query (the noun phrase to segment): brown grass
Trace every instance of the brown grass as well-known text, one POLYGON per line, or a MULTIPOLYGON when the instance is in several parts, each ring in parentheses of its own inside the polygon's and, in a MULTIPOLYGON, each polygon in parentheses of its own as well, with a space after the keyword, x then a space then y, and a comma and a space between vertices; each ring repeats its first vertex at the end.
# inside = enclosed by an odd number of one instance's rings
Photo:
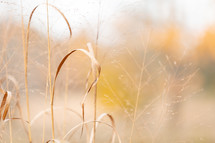
MULTIPOLYGON (((181 93, 198 71, 196 71, 188 75, 182 83, 178 86, 177 80, 182 80, 177 77, 178 71, 175 64, 167 58, 166 63, 160 62, 161 67, 155 67, 159 64, 154 64, 156 56, 147 57, 148 51, 151 52, 148 48, 150 45, 150 35, 146 44, 142 44, 143 49, 139 51, 131 50, 132 46, 126 49, 122 59, 119 58, 112 62, 112 66, 106 67, 107 74, 103 74, 103 65, 99 64, 98 56, 100 56, 98 52, 99 46, 101 15, 101 2, 100 0, 96 35, 93 43, 88 41, 78 48, 74 46, 61 44, 52 42, 50 33, 49 12, 49 8, 53 8, 63 19, 66 23, 70 41, 72 37, 72 29, 68 19, 63 12, 47 1, 34 7, 29 16, 27 26, 25 26, 24 21, 23 9, 21 8, 21 29, 23 53, 24 67, 23 81, 19 83, 16 80, 8 71, 8 67, 10 59, 4 58, 7 54, 7 43, 9 39, 4 39, 4 44, 1 55, 0 64, 4 64, 0 70, 1 71, 5 70, 5 77, 0 79, 0 91, 2 98, 0 108, 0 118, 5 128, 8 124, 8 140, 12 143, 17 141, 14 136, 13 126, 18 126, 12 121, 20 121, 28 137, 28 143, 39 142, 33 138, 40 135, 42 143, 56 142, 57 143, 73 141, 75 134, 80 135, 80 140, 82 139, 88 143, 95 143, 97 138, 102 134, 111 137, 107 142, 116 143, 128 142, 132 143, 145 140, 153 142, 158 141, 162 126, 167 115, 168 108, 166 104, 173 101, 169 95, 172 89, 175 88, 181 93), (45 104, 44 108, 37 113, 32 117, 33 104, 30 104, 30 95, 31 88, 38 88, 29 86, 30 80, 31 55, 29 54, 32 19, 35 15, 37 10, 41 6, 46 6, 46 17, 47 21, 46 26, 47 28, 45 41, 47 42, 46 51, 42 54, 47 54, 47 65, 45 67, 45 90, 44 95, 45 104), (75 77, 74 73, 70 74, 67 69, 65 73, 63 68, 72 68, 68 65, 73 62, 77 65, 81 63, 80 59, 76 58, 77 55, 86 60, 84 62, 89 63, 84 65, 88 68, 86 71, 86 77, 80 105, 79 111, 70 107, 67 102, 70 97, 70 85, 75 85, 77 81, 70 79, 70 76, 75 77), (104 96, 113 104, 117 104, 117 108, 112 107, 111 109, 115 109, 120 111, 119 120, 109 113, 98 106, 100 96, 104 96), (20 100, 21 93, 19 88, 20 84, 24 84, 21 90, 25 90, 26 117, 24 117, 22 108, 23 104, 20 100), (154 67, 167 75, 161 76, 156 82, 152 82, 154 77, 150 72, 156 72, 154 67), (157 119, 145 119, 146 112, 155 108, 161 112, 151 115, 157 119), (56 56, 57 66, 52 61, 53 56, 52 52, 59 47, 63 46, 59 53, 64 55, 56 56), (58 102, 57 93, 64 97, 64 106, 57 105, 58 102), (143 123, 145 120, 149 122, 156 122, 156 131, 151 131, 149 123, 143 123), (65 79, 62 83, 66 86, 62 92, 58 86, 62 79, 59 76, 64 75, 65 79), (116 122, 126 123, 126 127, 121 128, 122 133, 119 133, 117 124, 116 122), (38 123, 42 118, 42 132, 35 132, 38 123), (158 87, 159 96, 152 93, 158 84, 163 87, 158 87), (172 74, 166 70, 166 65, 174 69, 172 74), (123 85, 122 77, 126 77, 127 85, 123 85), (146 134, 142 135, 141 129, 151 137, 145 139, 146 134), (102 130, 102 133, 98 132, 103 124, 106 130, 102 130), (68 118, 70 114, 78 120, 68 118), (51 129, 47 128, 47 118, 51 129), (116 65, 118 71, 114 73, 114 69, 116 65), (6 88, 2 88, 2 83, 6 84, 6 88), (56 117, 58 111, 62 117, 56 117), (66 119, 72 124, 66 125, 66 119), (15 90, 11 89, 10 81, 15 90), (106 127, 109 127, 111 135, 106 128, 106 127), (50 106, 47 106, 48 101, 50 101, 50 106), (91 109, 87 108, 90 103, 91 109), (100 89, 102 95, 98 93, 100 89), (15 114, 17 109, 19 114, 15 114), (92 101, 87 102, 90 98, 92 101), (74 121, 75 125, 71 126, 74 121), (91 114, 89 118, 87 114, 91 114)), ((41 104, 37 103, 38 109, 41 104)), ((20 2, 22 7, 22 0, 20 2)), ((115 111, 109 110, 113 113, 115 111)))

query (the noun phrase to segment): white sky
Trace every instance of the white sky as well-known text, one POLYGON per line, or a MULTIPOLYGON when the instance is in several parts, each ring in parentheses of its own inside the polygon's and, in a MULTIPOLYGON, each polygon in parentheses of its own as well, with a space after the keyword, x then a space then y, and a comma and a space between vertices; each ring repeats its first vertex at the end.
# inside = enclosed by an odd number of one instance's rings
POLYGON ((193 30, 202 30, 207 27, 212 25, 215 24, 215 0, 176 0, 178 1, 177 3, 179 10, 180 13, 184 13, 185 17, 186 17, 184 20, 185 23, 188 27, 189 28, 193 30))
MULTIPOLYGON (((98 16, 98 13, 100 13, 102 23, 104 31, 111 31, 111 27, 109 24, 113 20, 119 18, 116 16, 120 13, 123 13, 123 10, 128 9, 128 12, 135 12, 135 10, 143 13, 146 12, 154 19, 161 19, 161 21, 169 20, 168 19, 172 12, 170 5, 173 4, 174 8, 175 15, 174 19, 179 22, 183 24, 188 30, 195 31, 201 31, 215 23, 215 0, 50 0, 50 2, 61 10, 65 14, 69 21, 72 27, 73 33, 80 32, 81 29, 87 27, 89 31, 91 31, 95 33, 98 16), (101 1, 101 4, 98 3, 101 1)), ((15 15, 18 21, 20 20, 20 0, 0 0, 0 15, 15 15)), ((57 37, 69 35, 66 29, 65 30, 66 25, 62 18, 59 17, 61 16, 50 8, 50 13, 51 29, 54 35, 57 35, 57 37)), ((45 30, 43 28, 46 23, 46 10, 45 6, 41 6, 35 14, 35 16, 32 21, 32 25, 40 29, 45 30)), ((45 0, 23 0, 23 4, 25 19, 27 21, 31 11, 37 4, 45 2, 45 0)))

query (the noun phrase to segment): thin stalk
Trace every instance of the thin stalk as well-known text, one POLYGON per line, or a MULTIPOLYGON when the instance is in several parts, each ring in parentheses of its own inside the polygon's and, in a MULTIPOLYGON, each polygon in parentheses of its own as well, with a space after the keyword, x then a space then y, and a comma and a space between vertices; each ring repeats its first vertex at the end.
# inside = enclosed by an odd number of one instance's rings
MULTIPOLYGON (((13 143, 12 130, 12 123, 10 119, 9 124, 9 129, 10 139, 10 143, 13 143)), ((8 91, 9 87, 9 85, 8 78, 6 78, 6 91, 8 91)), ((6 77, 9 77, 8 76, 8 68, 7 64, 5 68, 6 73, 6 77)), ((11 118, 11 110, 10 107, 8 113, 9 111, 9 118, 11 118)), ((7 55, 6 50, 5 51, 5 55, 7 55)), ((8 56, 4 57, 7 58, 7 57, 8 56)), ((6 60, 7 62, 7 59, 6 60)))
MULTIPOLYGON (((68 26, 70 33, 70 38, 72 35, 72 33, 70 25, 64 14, 57 8, 54 6, 49 4, 47 0, 45 4, 47 7, 47 26, 48 48, 48 75, 47 73, 49 80, 49 92, 51 100, 51 114, 52 130, 52 135, 53 141, 55 137, 54 136, 54 115, 53 110, 54 112, 53 107, 53 100, 52 98, 54 93, 52 93, 52 87, 51 70, 51 55, 50 44, 49 27, 49 21, 48 6, 51 6, 52 7, 59 12, 64 19, 68 26)), ((43 5, 44 4, 40 4, 36 6, 32 11, 29 18, 27 31, 26 36, 27 37, 26 44, 26 55, 25 59, 26 63, 25 65, 27 66, 28 56, 28 49, 29 39, 29 35, 31 20, 33 16, 34 13, 39 6, 43 5)), ((27 74, 25 75, 26 77, 27 78, 27 74)), ((27 79, 26 81, 27 84, 27 79)), ((26 90, 28 89, 27 87, 26 90)), ((27 69, 26 70, 27 72, 27 69)))
MULTIPOLYGON (((30 123, 31 122, 30 117, 29 99, 28 90, 28 86, 27 71, 27 59, 28 51, 25 44, 26 40, 25 42, 25 35, 24 24, 23 15, 22 0, 20 0, 21 4, 21 13, 22 17, 21 15, 22 31, 22 40, 23 48, 24 64, 24 68, 25 84, 26 99, 27 111, 27 119, 28 117, 27 121, 30 123)), ((28 125, 28 134, 29 142, 32 143, 31 127, 29 123, 28 125)))
MULTIPOLYGON (((99 2, 99 10, 98 14, 97 27, 96 42, 95 51, 94 49, 95 53, 95 58, 97 61, 98 49, 98 43, 100 31, 100 14, 101 4, 101 0, 99 2)), ((96 83, 94 90, 94 121, 96 121, 97 117, 97 85, 96 83)), ((95 143, 96 126, 96 122, 93 122, 93 143, 95 143)), ((97 74, 96 70, 92 69, 95 71, 93 73, 94 75, 95 80, 97 78, 97 74)))
MULTIPOLYGON (((96 83, 94 90, 94 121, 96 121, 97 115, 97 85, 96 83)), ((93 139, 93 143, 95 143, 95 139, 96 127, 96 122, 94 122, 93 125, 93 131, 94 133, 93 136, 94 134, 93 139)), ((96 78, 96 73, 95 76, 96 78)))
MULTIPOLYGON (((12 128, 12 123, 10 119, 9 123, 10 137, 10 143, 13 143, 13 139, 12 128)), ((11 118, 11 109, 9 107, 9 118, 11 118)))
MULTIPOLYGON (((46 142, 45 141, 45 124, 46 116, 44 113, 43 122, 43 132, 42 143, 46 142)), ((48 89, 48 77, 47 75, 46 84, 46 89, 45 102, 45 110, 47 105, 48 89)))
POLYGON ((67 106, 68 95, 68 91, 69 77, 69 72, 68 71, 69 65, 70 64, 66 63, 66 76, 65 91, 64 106, 64 115, 63 130, 63 135, 65 133, 66 127, 66 114, 67 116, 66 112, 67 106))
MULTIPOLYGON (((51 71, 51 52, 50 43, 50 39, 49 24, 49 11, 48 6, 49 8, 48 0, 46 0, 47 17, 47 30, 48 46, 48 73, 49 81, 49 85, 50 99, 52 96, 52 86, 51 71)), ((53 105, 52 103, 51 105, 51 113, 52 129, 52 137, 53 141, 55 138, 54 123, 54 118, 53 107, 52 109, 53 105)))
POLYGON ((138 88, 136 100, 135 104, 134 117, 133 115, 132 127, 130 137, 130 141, 128 142, 132 143, 132 138, 135 125, 136 118, 138 105, 139 103, 139 98, 141 91, 142 78, 143 76, 144 66, 142 66, 141 70, 139 83, 138 88))

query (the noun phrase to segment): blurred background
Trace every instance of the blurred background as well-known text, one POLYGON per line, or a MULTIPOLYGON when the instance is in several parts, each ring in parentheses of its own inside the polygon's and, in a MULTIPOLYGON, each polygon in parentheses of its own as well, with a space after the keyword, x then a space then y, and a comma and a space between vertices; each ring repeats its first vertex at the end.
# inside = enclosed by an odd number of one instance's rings
MULTIPOLYGON (((81 0, 77 1, 67 0, 60 1, 52 0, 48 2, 57 7, 66 17, 72 28, 72 38, 70 39, 67 24, 61 15, 53 8, 49 7, 49 18, 51 42, 51 73, 53 78, 61 59, 71 50, 79 48, 87 49, 86 43, 90 42, 96 51, 97 59, 101 66, 102 70, 98 84, 98 114, 109 113, 115 118, 117 129, 124 143, 129 142, 131 136, 133 143, 210 143, 215 142, 215 116, 214 112, 215 102, 215 0, 117 0, 81 0), (133 121, 135 122, 133 134, 131 133, 133 121)), ((26 0, 19 1, 14 0, 0 0, 0 75, 2 88, 16 94, 18 88, 20 97, 15 99, 12 104, 10 116, 15 117, 19 116, 16 103, 20 102, 25 120, 26 118, 25 92, 24 77, 24 66, 21 19, 23 15, 25 31, 32 11, 38 4, 47 2, 43 0, 32 1, 26 0)), ((28 72, 31 119, 49 107, 49 99, 47 87, 48 64, 47 37, 47 20, 46 5, 40 5, 32 16, 29 43, 29 55, 28 72)), ((85 85, 88 73, 91 66, 90 60, 83 54, 77 53, 70 57, 63 68, 57 81, 55 105, 61 107, 69 107, 81 114, 81 100, 85 91, 85 85)), ((60 137, 82 120, 64 113, 63 119, 58 118, 63 112, 56 112, 57 136, 60 137)), ((42 141, 43 120, 47 121, 45 140, 50 139, 51 135, 48 114, 46 118, 41 117, 34 123, 38 126, 32 126, 33 140, 42 141)), ((27 136, 19 121, 12 121, 14 142, 27 142, 27 136)), ((96 138, 98 142, 109 142, 111 135, 111 129, 104 126, 100 126, 96 138)), ((87 119, 92 119, 93 111, 93 93, 87 99, 87 119)), ((0 138, 9 142, 9 130, 6 126, 0 138)), ((70 141, 78 142, 86 141, 80 137, 80 133, 76 133, 70 141)), ((89 82, 93 80, 90 77, 89 82)))

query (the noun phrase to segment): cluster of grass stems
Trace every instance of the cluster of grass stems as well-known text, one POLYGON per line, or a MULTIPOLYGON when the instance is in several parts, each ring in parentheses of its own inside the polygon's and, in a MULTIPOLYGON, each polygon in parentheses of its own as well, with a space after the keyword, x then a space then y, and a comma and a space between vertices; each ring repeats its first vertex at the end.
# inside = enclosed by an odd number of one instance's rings
MULTIPOLYGON (((19 100, 20 95, 19 90, 19 86, 15 78, 11 75, 7 75, 0 80, 0 85, 4 83, 12 82, 15 88, 16 88, 15 93, 12 93, 8 87, 5 89, 0 88, 0 91, 3 96, 0 107, 0 118, 3 123, 9 122, 10 138, 10 142, 13 143, 11 120, 20 120, 23 125, 25 131, 28 135, 28 139, 29 143, 36 142, 32 138, 33 133, 31 128, 34 124, 41 116, 45 116, 46 113, 50 113, 51 129, 52 136, 49 140, 45 140, 45 120, 43 123, 43 129, 42 142, 60 142, 66 141, 78 130, 76 129, 81 129, 81 138, 85 129, 86 132, 86 143, 96 143, 96 129, 100 123, 112 129, 112 136, 111 143, 117 142, 121 143, 122 142, 116 127, 115 121, 113 116, 107 113, 103 113, 97 116, 97 84, 100 77, 101 71, 101 66, 97 60, 98 54, 98 45, 100 30, 100 11, 98 14, 97 32, 95 40, 95 46, 93 47, 91 43, 85 43, 88 50, 84 49, 75 49, 68 51, 61 60, 55 71, 52 71, 51 54, 52 49, 51 44, 49 26, 49 8, 52 8, 58 12, 64 20, 66 22, 69 33, 69 39, 73 38, 72 37, 72 29, 68 20, 64 14, 56 7, 48 3, 48 0, 44 3, 38 5, 34 7, 30 14, 28 21, 27 28, 25 28, 23 15, 22 0, 20 0, 21 4, 21 12, 22 34, 22 40, 24 63, 25 95, 26 99, 27 119, 24 119, 22 111, 19 100), (32 19, 39 6, 46 6, 47 21, 46 25, 47 29, 47 40, 48 62, 47 68, 48 68, 46 84, 46 92, 45 103, 49 98, 50 102, 50 107, 44 110, 39 113, 32 119, 30 118, 31 116, 29 100, 28 69, 28 61, 29 54, 28 52, 30 47, 29 46, 30 29, 32 19), (56 83, 59 75, 63 66, 67 66, 65 61, 75 53, 81 53, 88 57, 91 65, 87 75, 85 92, 82 98, 81 105, 81 114, 72 109, 67 107, 68 92, 68 70, 66 74, 67 78, 65 90, 65 100, 64 107, 54 107, 55 97, 55 93, 56 83), (56 110, 61 110, 62 108, 64 111, 64 116, 66 116, 66 111, 72 112, 75 115, 80 118, 82 122, 78 124, 65 133, 62 137, 56 136, 55 131, 55 118, 54 114, 56 110), (87 120, 85 117, 85 109, 86 99, 89 95, 89 93, 93 93, 93 120, 87 120), (11 117, 11 113, 10 108, 12 99, 16 99, 16 106, 19 112, 19 117, 17 118, 11 117), (109 119, 110 123, 102 121, 105 117, 109 119), (91 130, 89 124, 93 124, 93 128, 92 126, 91 130), (52 77, 52 72, 55 72, 54 77, 52 77), (90 83, 89 79, 93 79, 90 83)), ((130 143, 132 143, 134 134, 136 120, 141 116, 146 109, 154 103, 154 101, 150 104, 139 114, 137 114, 143 81, 144 72, 147 66, 146 63, 147 44, 144 49, 144 53, 141 65, 139 65, 140 69, 140 76, 138 82, 133 81, 137 88, 137 92, 136 97, 134 101, 133 115, 129 116, 132 122, 131 127, 130 135, 128 141, 130 143)), ((167 88, 162 95, 162 99, 169 92, 167 88)), ((160 99, 160 96, 154 100, 160 99)), ((129 79, 131 77, 128 73, 129 79)), ((63 128, 65 128, 65 124, 63 128)))
MULTIPOLYGON (((51 48, 49 26, 49 8, 52 8, 58 12, 63 18, 67 24, 70 35, 69 37, 72 38, 72 32, 71 27, 67 19, 63 13, 59 9, 53 5, 49 4, 47 0, 46 3, 40 4, 35 7, 30 14, 28 22, 27 29, 25 29, 22 4, 22 0, 20 0, 21 4, 21 12, 22 34, 23 55, 24 59, 24 68, 25 88, 27 112, 27 120, 23 118, 22 111, 19 101, 19 88, 17 83, 13 76, 8 75, 0 81, 0 85, 10 80, 16 88, 16 93, 10 93, 10 89, 4 89, 0 88, 0 91, 3 96, 1 103, 0 110, 0 118, 3 123, 10 122, 10 142, 13 143, 11 121, 14 120, 21 120, 24 128, 28 136, 29 143, 33 143, 32 136, 32 130, 31 128, 37 119, 49 112, 51 113, 51 126, 52 138, 46 141, 45 140, 45 130, 43 127, 43 137, 42 142, 57 142, 66 141, 78 128, 82 128, 81 137, 85 128, 86 130, 86 141, 90 143, 94 143, 95 141, 96 129, 99 124, 103 124, 109 127, 113 130, 112 138, 111 142, 115 142, 115 138, 117 137, 119 143, 122 142, 116 129, 114 118, 108 113, 103 113, 97 117, 97 111, 96 107, 97 103, 97 83, 99 79, 101 68, 97 60, 97 43, 95 48, 92 47, 91 43, 87 43, 88 50, 82 49, 76 49, 68 52, 63 58, 57 68, 53 79, 51 75, 52 70, 51 58, 51 48), (82 114, 80 114, 73 110, 67 107, 63 107, 64 110, 68 110, 76 115, 81 118, 82 122, 78 124, 69 130, 64 136, 60 138, 56 137, 55 132, 55 123, 54 112, 62 107, 54 107, 55 91, 55 87, 57 80, 58 76, 60 73, 61 69, 69 57, 73 55, 73 53, 83 53, 88 57, 91 62, 91 68, 89 71, 86 84, 86 90, 81 102, 82 114), (29 98, 28 72, 28 59, 29 55, 28 51, 30 47, 29 46, 30 29, 31 21, 38 7, 43 6, 41 5, 46 5, 47 19, 47 39, 48 63, 47 84, 49 89, 45 92, 50 94, 50 108, 42 111, 38 114, 31 120, 29 98), (94 92, 94 116, 93 120, 89 121, 85 119, 85 103, 86 99, 90 92, 94 92), (16 106, 19 110, 20 116, 21 117, 17 118, 10 117, 10 107, 12 98, 16 98, 16 106), (101 121, 105 117, 110 119, 111 124, 101 121), (90 84, 88 80, 91 75, 94 80, 90 84), (92 130, 89 129, 88 124, 93 124, 92 130), (16 94, 16 97, 12 95, 16 94)), ((96 40, 98 43, 99 33, 98 31, 96 40)), ((65 96, 65 101, 67 98, 65 96)), ((45 128, 45 123, 43 125, 45 128)))

